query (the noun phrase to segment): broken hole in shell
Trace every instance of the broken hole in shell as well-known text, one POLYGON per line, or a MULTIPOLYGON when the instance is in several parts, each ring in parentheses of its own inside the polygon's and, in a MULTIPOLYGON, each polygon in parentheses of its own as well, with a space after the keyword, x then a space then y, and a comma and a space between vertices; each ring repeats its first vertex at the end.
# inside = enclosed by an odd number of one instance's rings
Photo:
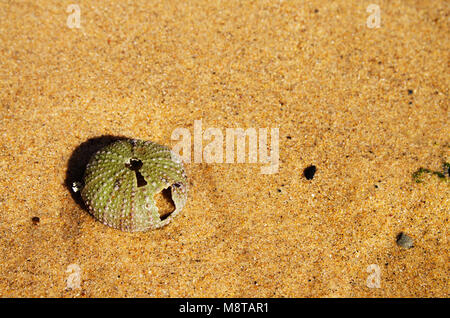
POLYGON ((172 198, 172 186, 168 186, 170 187, 164 189, 160 192, 156 194, 155 193, 154 200, 156 205, 160 216, 160 219, 163 220, 170 216, 175 210, 176 208, 175 204, 172 198))
POLYGON ((142 167, 143 166, 143 162, 140 160, 135 158, 131 158, 129 161, 129 163, 126 163, 125 166, 129 169, 135 172, 137 183, 137 187, 141 187, 147 185, 147 182, 143 176, 139 171, 142 167))

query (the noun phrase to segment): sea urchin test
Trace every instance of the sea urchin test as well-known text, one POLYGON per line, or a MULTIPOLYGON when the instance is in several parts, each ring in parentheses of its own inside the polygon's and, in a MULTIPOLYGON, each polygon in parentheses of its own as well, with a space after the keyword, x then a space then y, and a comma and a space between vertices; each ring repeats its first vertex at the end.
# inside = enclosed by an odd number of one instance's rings
POLYGON ((95 153, 88 163, 84 177, 84 185, 81 191, 81 195, 91 214, 99 221, 114 228, 129 232, 144 231, 159 228, 169 223, 183 208, 187 200, 187 184, 186 175, 180 158, 167 147, 148 141, 129 139, 114 142, 95 153), (174 205, 174 210, 163 215, 159 210, 154 198, 164 192, 174 205))

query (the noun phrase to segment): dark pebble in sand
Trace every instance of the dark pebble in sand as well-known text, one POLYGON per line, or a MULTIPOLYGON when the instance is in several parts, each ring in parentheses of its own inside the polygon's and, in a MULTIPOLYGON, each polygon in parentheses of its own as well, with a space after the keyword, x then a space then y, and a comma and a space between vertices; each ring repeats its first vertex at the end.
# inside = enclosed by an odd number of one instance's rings
POLYGON ((34 218, 33 216, 31 220, 34 225, 36 225, 40 222, 40 218, 35 216, 34 218))
POLYGON ((413 239, 404 233, 402 231, 399 235, 398 233, 397 239, 396 241, 398 246, 408 249, 413 247, 413 239))
POLYGON ((313 179, 314 175, 316 171, 316 166, 312 165, 304 169, 304 174, 305 178, 309 180, 313 179))

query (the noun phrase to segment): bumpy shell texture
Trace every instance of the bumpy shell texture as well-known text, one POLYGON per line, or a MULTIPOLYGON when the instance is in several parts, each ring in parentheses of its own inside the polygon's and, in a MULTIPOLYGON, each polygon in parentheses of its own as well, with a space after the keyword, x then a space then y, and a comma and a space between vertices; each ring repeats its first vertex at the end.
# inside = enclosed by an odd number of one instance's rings
POLYGON ((183 166, 179 157, 166 147, 149 141, 131 139, 117 141, 100 150, 91 158, 87 166, 84 178, 84 184, 81 195, 91 214, 98 220, 105 224, 114 228, 129 232, 144 231, 159 228, 169 223, 183 208, 187 200, 187 182, 183 166), (167 216, 161 217, 155 202, 154 195, 170 187, 171 191, 171 198, 175 206, 175 210, 167 216))

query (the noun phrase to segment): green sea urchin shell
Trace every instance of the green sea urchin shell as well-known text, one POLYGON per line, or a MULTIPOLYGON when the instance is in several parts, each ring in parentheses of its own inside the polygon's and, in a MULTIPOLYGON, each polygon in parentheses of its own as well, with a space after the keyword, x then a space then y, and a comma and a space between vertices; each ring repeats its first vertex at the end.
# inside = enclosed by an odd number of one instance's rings
POLYGON ((130 139, 117 141, 96 152, 88 163, 84 178, 84 184, 81 195, 90 212, 96 219, 109 226, 129 232, 144 231, 161 227, 167 224, 181 211, 187 200, 187 181, 181 159, 168 148, 152 142, 130 139), (170 187, 171 189, 171 197, 176 209, 167 216, 161 218, 153 196, 170 187))

